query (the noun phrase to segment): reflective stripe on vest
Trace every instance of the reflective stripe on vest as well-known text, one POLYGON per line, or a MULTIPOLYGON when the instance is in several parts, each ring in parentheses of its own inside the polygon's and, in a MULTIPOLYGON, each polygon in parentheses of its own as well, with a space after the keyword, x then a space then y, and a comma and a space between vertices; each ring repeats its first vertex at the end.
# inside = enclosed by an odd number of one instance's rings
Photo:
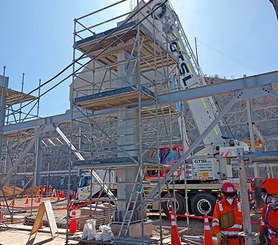
POLYGON ((217 226, 219 226, 219 223, 212 223, 212 227, 217 226))
POLYGON ((219 210, 222 211, 223 211, 223 207, 222 203, 219 202, 219 210))
POLYGON ((238 232, 236 231, 221 231, 221 233, 223 233, 225 235, 238 235, 238 232))
POLYGON ((241 205, 239 201, 238 200, 237 205, 238 211, 241 212, 241 205))
POLYGON ((219 226, 219 220, 215 218, 212 220, 212 227, 217 226, 219 226))
POLYGON ((243 227, 244 226, 237 224, 235 224, 231 227, 229 228, 235 228, 242 229, 243 227))
POLYGON ((219 219, 215 218, 213 218, 212 221, 212 223, 218 223, 219 225, 219 219))

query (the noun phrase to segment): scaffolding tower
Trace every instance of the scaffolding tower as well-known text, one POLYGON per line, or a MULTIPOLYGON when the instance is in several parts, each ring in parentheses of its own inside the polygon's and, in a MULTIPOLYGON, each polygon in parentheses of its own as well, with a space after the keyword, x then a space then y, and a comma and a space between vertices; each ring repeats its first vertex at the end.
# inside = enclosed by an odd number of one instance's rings
MULTIPOLYGON (((120 224, 118 236, 126 236, 131 223, 141 222, 143 228, 146 220, 145 209, 150 201, 144 200, 143 189, 146 169, 160 169, 158 153, 154 163, 150 161, 149 154, 152 149, 159 151, 159 146, 164 145, 182 144, 182 139, 179 128, 178 119, 181 115, 180 110, 176 103, 157 104, 158 95, 166 94, 178 89, 178 85, 176 81, 178 59, 168 50, 169 44, 168 35, 161 32, 157 26, 155 14, 157 1, 150 1, 146 3, 141 0, 131 12, 118 13, 111 17, 110 13, 116 13, 115 9, 125 9, 126 1, 120 1, 116 4, 111 5, 75 20, 74 27, 74 49, 73 60, 75 64, 73 80, 71 87, 72 110, 84 113, 85 119, 72 121, 76 125, 81 129, 72 133, 71 143, 78 138, 82 141, 90 142, 90 149, 84 149, 81 144, 80 153, 85 158, 78 161, 72 160, 72 167, 81 170, 88 169, 92 172, 99 169, 116 171, 117 195, 117 209, 114 214, 113 219, 114 224, 120 224), (95 25, 87 27, 84 23, 88 23, 88 18, 99 20, 95 25), (102 19, 108 15, 110 19, 102 19)), ((143 238, 146 231, 142 228, 143 238)))

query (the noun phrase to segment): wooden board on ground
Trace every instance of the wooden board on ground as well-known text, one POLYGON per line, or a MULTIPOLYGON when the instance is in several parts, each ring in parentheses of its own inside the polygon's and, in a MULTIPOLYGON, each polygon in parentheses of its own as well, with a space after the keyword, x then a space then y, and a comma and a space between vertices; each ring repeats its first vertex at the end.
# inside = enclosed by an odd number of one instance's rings
POLYGON ((35 220, 28 240, 29 244, 32 244, 34 241, 37 233, 40 228, 43 217, 45 213, 46 213, 52 237, 53 238, 58 234, 58 230, 54 215, 53 209, 52 208, 50 200, 43 202, 40 204, 38 212, 35 220))
POLYGON ((54 237, 58 234, 58 230, 54 214, 51 204, 52 203, 48 200, 49 201, 44 202, 44 204, 49 225, 51 231, 52 237, 54 237))

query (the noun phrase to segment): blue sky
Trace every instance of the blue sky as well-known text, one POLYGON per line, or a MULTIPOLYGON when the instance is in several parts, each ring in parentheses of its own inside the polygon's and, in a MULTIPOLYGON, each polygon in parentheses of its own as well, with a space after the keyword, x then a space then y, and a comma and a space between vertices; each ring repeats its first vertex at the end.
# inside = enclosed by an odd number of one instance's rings
MULTIPOLYGON (((273 8, 268 0, 235 0, 231 1, 225 0, 171 0, 173 6, 179 16, 191 45, 192 45, 196 36, 198 43, 199 61, 204 73, 208 75, 213 75, 217 74, 222 77, 238 77, 278 70, 278 22, 273 8)), ((0 46, 0 74, 2 74, 2 66, 7 65, 6 75, 10 77, 9 87, 20 90, 22 73, 25 72, 25 86, 24 90, 26 93, 37 87, 39 78, 45 82, 72 62, 73 26, 74 19, 117 1, 113 0, 85 0, 79 1, 69 0, 49 1, 27 0, 23 1, 17 0, 0 0, 1 13, 0 18, 0 31, 1 35, 0 46)), ((62 113, 69 108, 69 85, 70 80, 56 88, 41 99, 40 108, 40 116, 48 116, 62 113)), ((51 82, 50 86, 56 84, 51 82)))

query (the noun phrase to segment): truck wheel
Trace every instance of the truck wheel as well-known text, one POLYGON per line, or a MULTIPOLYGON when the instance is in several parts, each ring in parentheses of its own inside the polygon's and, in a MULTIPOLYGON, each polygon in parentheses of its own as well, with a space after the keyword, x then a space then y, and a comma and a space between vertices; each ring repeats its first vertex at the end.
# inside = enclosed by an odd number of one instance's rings
POLYGON ((193 213, 197 216, 202 216, 206 214, 210 216, 213 215, 213 212, 216 201, 216 197, 210 194, 197 194, 192 198, 191 203, 191 208, 193 213))
MULTIPOLYGON (((186 211, 186 204, 185 197, 182 195, 178 193, 175 193, 175 201, 173 200, 174 205, 176 205, 176 213, 179 214, 184 214, 186 211)), ((169 208, 171 204, 170 199, 162 203, 162 208, 164 213, 168 216, 169 212, 169 208)), ((169 194, 167 194, 163 197, 166 198, 170 198, 169 194)), ((171 194, 171 195, 173 199, 173 194, 171 194)))

